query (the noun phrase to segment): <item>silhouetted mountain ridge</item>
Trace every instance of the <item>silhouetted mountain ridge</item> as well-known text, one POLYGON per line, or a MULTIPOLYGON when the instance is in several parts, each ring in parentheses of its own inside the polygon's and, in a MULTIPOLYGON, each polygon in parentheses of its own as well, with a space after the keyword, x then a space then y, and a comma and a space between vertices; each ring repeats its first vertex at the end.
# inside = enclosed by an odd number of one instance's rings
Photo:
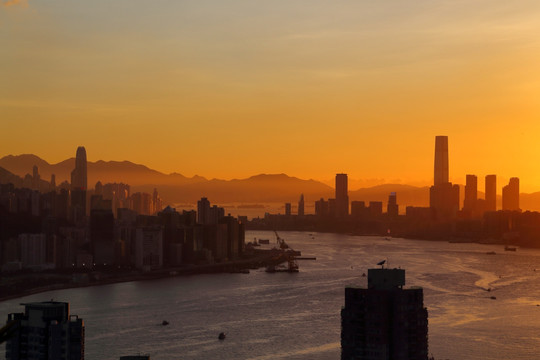
MULTIPOLYGON (((166 203, 194 202, 204 196, 208 197, 213 203, 238 202, 297 202, 300 194, 304 194, 306 203, 312 203, 321 198, 334 198, 334 188, 314 179, 305 180, 282 173, 276 174, 258 174, 242 179, 223 180, 214 178, 210 180, 200 176, 187 177, 177 172, 165 174, 141 164, 137 164, 129 161, 107 161, 99 160, 95 162, 88 162, 88 182, 90 190, 99 179, 102 183, 115 182, 123 182, 132 186, 132 192, 141 191, 151 192, 156 186, 166 203)), ((60 184, 64 180, 70 180, 70 175, 75 165, 75 158, 70 158, 53 165, 33 154, 22 155, 9 155, 0 159, 0 179, 2 183, 13 182, 18 186, 22 184, 25 174, 32 174, 32 167, 37 164, 42 180, 49 180, 52 173, 56 174, 56 183, 60 184)), ((382 201, 385 207, 390 192, 396 192, 398 203, 402 213, 406 206, 429 206, 429 186, 420 187, 404 184, 383 184, 349 191, 349 201, 365 201, 367 206, 370 201, 382 201)), ((520 197, 521 209, 540 211, 540 191, 529 194, 522 193, 520 197)), ((461 186, 461 199, 463 199, 463 186, 461 186)), ((498 208, 500 208, 500 196, 498 196, 498 208)), ((483 197, 483 193, 479 192, 479 198, 483 197)))
MULTIPOLYGON (((178 173, 167 174, 151 169, 144 165, 138 164, 128 161, 109 161, 99 160, 95 162, 88 161, 88 182, 89 188, 93 188, 97 181, 104 183, 113 182, 123 182, 134 186, 148 184, 162 185, 160 184, 173 184, 190 183, 206 181, 204 177, 196 176, 190 178, 178 173)), ((50 179, 51 174, 55 174, 57 184, 67 180, 69 183, 71 176, 71 172, 75 165, 75 158, 70 158, 55 164, 50 164, 37 156, 32 154, 15 155, 9 155, 0 159, 0 166, 18 176, 23 177, 27 174, 31 174, 33 166, 37 165, 42 179, 50 179)))

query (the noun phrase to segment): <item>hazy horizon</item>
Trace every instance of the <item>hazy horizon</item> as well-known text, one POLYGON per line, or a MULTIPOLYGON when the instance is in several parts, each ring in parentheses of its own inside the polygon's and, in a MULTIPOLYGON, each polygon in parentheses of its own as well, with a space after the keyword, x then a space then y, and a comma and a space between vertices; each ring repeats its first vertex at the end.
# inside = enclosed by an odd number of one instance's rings
POLYGON ((222 178, 241 178, 260 173, 285 173, 302 178, 331 179, 334 173, 348 173, 350 179, 399 179, 404 183, 431 183, 435 135, 449 136, 450 180, 463 183, 466 174, 497 174, 500 179, 520 177, 522 189, 540 189, 540 173, 534 160, 540 153, 536 137, 538 131, 540 76, 536 65, 540 59, 540 45, 538 41, 540 3, 525 0, 509 3, 498 0, 469 2, 419 1, 410 4, 339 1, 331 4, 321 1, 276 3, 233 1, 224 4, 214 0, 195 2, 96 1, 92 2, 3 0, 0 7, 2 49, 0 95, 3 152, 34 153, 54 163, 72 156, 78 144, 87 147, 89 160, 128 159, 162 172, 222 178))
MULTIPOLYGON (((179 174, 190 178, 198 176, 210 180, 225 180, 225 181, 246 179, 254 176, 263 175, 278 175, 283 174, 288 176, 305 180, 312 180, 320 182, 333 188, 335 185, 335 181, 334 177, 324 178, 303 178, 294 174, 290 174, 282 172, 276 173, 271 173, 267 172, 250 174, 244 177, 239 177, 221 178, 209 176, 205 174, 187 174, 180 170, 174 171, 170 173, 166 173, 153 168, 146 164, 136 163, 128 159, 120 160, 105 160, 101 159, 93 160, 89 158, 88 161, 94 163, 99 161, 112 162, 122 162, 126 161, 138 165, 144 166, 151 170, 156 170, 166 175, 179 174)), ((349 177, 349 191, 354 191, 358 189, 368 188, 380 185, 388 185, 393 184, 406 185, 418 187, 428 187, 433 184, 433 180, 417 181, 412 181, 408 182, 398 178, 390 179, 375 178, 353 179, 349 177)), ((56 165, 70 159, 75 159, 75 157, 68 157, 57 162, 51 162, 37 154, 22 153, 20 154, 11 154, 1 155, 0 159, 10 156, 16 157, 26 155, 36 156, 50 165, 56 165)), ((529 192, 531 193, 540 191, 540 189, 533 187, 522 187, 522 193, 529 192)), ((498 177, 498 189, 505 185, 509 178, 504 178, 498 177)), ((464 186, 465 182, 465 178, 458 178, 454 182, 464 186)), ((479 192, 482 192, 482 188, 484 180, 482 177, 479 177, 479 192)), ((60 180, 70 180, 67 178, 57 178, 60 180)), ((28 168, 28 174, 31 174, 31 168, 28 168)), ((23 176, 21 173, 17 175, 23 176)))

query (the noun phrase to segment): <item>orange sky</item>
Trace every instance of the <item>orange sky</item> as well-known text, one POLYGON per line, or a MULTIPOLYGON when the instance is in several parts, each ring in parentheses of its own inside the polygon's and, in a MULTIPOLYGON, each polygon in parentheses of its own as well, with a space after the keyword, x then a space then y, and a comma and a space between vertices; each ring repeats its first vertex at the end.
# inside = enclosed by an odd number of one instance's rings
POLYGON ((540 191, 540 142, 536 139, 540 133, 540 1, 459 1, 425 0, 412 2, 328 1, 154 1, 126 0, 82 2, 63 0, 0 1, 0 123, 0 155, 34 153, 53 163, 75 155, 76 146, 85 145, 89 160, 130 160, 162 171, 222 178, 244 177, 259 173, 285 173, 302 178, 331 179, 336 172, 345 172, 352 178, 429 184, 432 180, 434 135, 449 135, 451 181, 464 182, 465 174, 498 174, 501 180, 520 176, 523 191, 540 191))

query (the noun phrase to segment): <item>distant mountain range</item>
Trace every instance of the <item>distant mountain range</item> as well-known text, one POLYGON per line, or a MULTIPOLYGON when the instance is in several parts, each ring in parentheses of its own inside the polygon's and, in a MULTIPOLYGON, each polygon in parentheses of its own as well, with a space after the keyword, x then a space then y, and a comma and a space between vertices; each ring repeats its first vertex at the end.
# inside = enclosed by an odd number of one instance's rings
MULTIPOLYGON (((100 161, 88 162, 88 188, 93 189, 96 183, 122 182, 130 185, 133 192, 141 191, 150 192, 156 187, 166 203, 194 203, 203 196, 208 197, 212 203, 270 203, 289 202, 296 204, 301 194, 304 194, 306 203, 312 203, 321 198, 334 198, 334 188, 320 181, 300 179, 283 174, 260 174, 244 179, 221 180, 217 179, 209 179, 199 176, 187 177, 177 173, 165 174, 142 165, 126 161, 100 161)), ((0 159, 0 183, 13 182, 19 187, 25 174, 31 174, 33 166, 37 165, 42 179, 49 181, 51 174, 55 174, 57 185, 66 180, 70 182, 70 175, 75 165, 75 159, 71 158, 55 164, 50 164, 35 154, 9 155, 0 159)), ((365 201, 367 206, 369 201, 382 201, 385 206, 390 192, 396 192, 400 209, 410 206, 429 206, 429 187, 419 187, 402 184, 383 184, 349 191, 349 201, 365 201)), ((521 193, 520 204, 522 209, 540 211, 540 191, 529 194, 521 193)), ((479 197, 484 196, 479 192, 479 197)), ((460 193, 463 194, 463 186, 460 193)))

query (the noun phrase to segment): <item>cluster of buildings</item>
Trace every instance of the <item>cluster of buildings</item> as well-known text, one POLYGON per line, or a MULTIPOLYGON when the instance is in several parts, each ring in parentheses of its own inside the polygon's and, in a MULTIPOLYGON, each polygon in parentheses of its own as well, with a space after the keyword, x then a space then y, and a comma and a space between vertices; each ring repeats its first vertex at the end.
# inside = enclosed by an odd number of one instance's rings
POLYGON ((223 208, 211 205, 206 198, 201 199, 197 212, 193 211, 178 212, 170 207, 163 208, 163 203, 156 189, 152 194, 138 192, 131 195, 129 185, 118 183, 102 184, 99 180, 92 191, 87 188, 87 171, 86 152, 84 147, 78 147, 76 155, 75 167, 71 174, 71 183, 64 183, 56 187, 54 174, 48 186, 44 186, 36 166, 33 172, 31 188, 17 188, 12 184, 0 185, 0 212, 3 220, 0 224, 2 230, 0 240, 0 263, 3 271, 87 268, 98 266, 124 266, 150 270, 196 263, 209 263, 237 258, 244 252, 244 225, 235 218, 225 215, 223 208))
POLYGON ((462 203, 460 196, 460 186, 449 181, 448 136, 435 136, 434 184, 429 188, 429 207, 408 206, 400 211, 396 192, 390 192, 387 201, 349 201, 347 174, 336 174, 335 179, 335 197, 328 199, 321 198, 315 202, 315 214, 304 214, 304 199, 302 195, 298 207, 298 215, 291 215, 291 203, 285 204, 285 215, 267 213, 263 219, 254 219, 246 225, 250 228, 334 232, 344 232, 362 235, 392 235, 427 239, 462 238, 495 242, 513 243, 517 245, 540 246, 540 212, 522 212, 520 208, 519 179, 513 176, 507 185, 502 187, 502 208, 497 207, 497 176, 492 174, 485 177, 485 197, 479 198, 478 179, 476 175, 467 174, 462 203))
MULTIPOLYGON (((477 218, 482 217, 484 213, 497 211, 497 195, 496 190, 497 186, 496 175, 487 175, 485 178, 485 199, 478 199, 478 180, 476 175, 470 174, 466 175, 466 181, 463 205, 460 212, 460 190, 459 185, 453 184, 449 181, 448 136, 437 136, 435 143, 434 185, 430 187, 430 209, 434 211, 436 218, 440 220, 451 219, 456 217, 467 218, 477 218)), ((516 176, 510 179, 509 184, 502 188, 502 211, 520 211, 519 204, 519 180, 516 176)))

